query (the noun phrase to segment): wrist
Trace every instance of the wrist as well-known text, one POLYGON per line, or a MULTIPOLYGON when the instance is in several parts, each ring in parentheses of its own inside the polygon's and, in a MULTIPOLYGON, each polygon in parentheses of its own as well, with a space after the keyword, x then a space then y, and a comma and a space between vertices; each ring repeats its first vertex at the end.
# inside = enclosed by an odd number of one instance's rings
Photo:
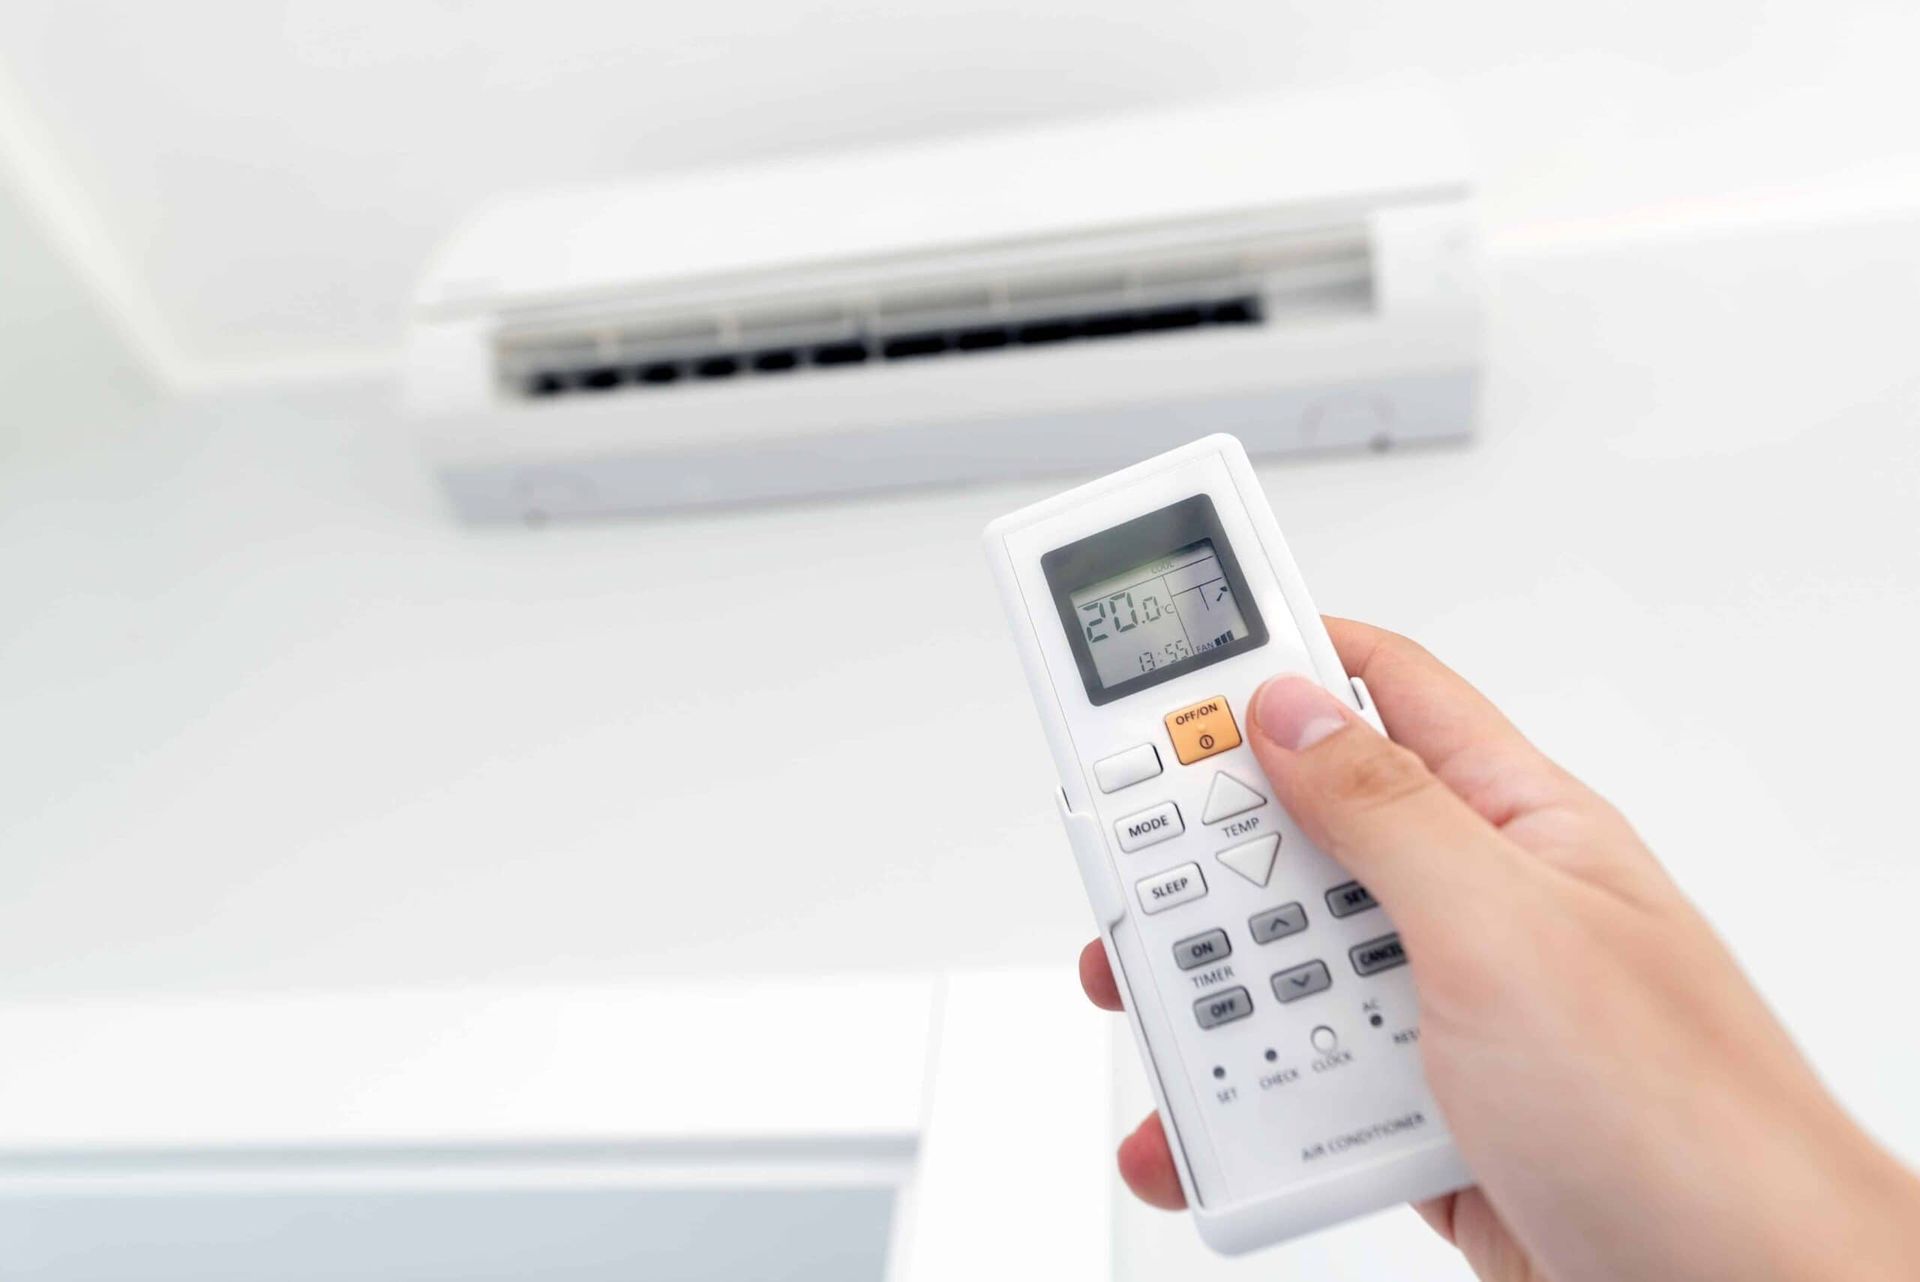
POLYGON ((1782 1275, 1789 1282, 1824 1282, 1840 1275, 1857 1282, 1904 1282, 1913 1278, 1916 1261, 1920 1261, 1920 1180, 1848 1120, 1834 1139, 1833 1156, 1820 1203, 1803 1214, 1776 1218, 1772 1230, 1783 1238, 1780 1259, 1793 1263, 1782 1275))

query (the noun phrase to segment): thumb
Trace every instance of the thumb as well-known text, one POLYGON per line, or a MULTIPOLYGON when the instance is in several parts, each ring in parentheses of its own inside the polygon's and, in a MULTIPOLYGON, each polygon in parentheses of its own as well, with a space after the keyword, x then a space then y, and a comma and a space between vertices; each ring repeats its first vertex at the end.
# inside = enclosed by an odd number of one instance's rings
POLYGON ((1381 735, 1317 683, 1299 675, 1268 680, 1249 704, 1250 743, 1282 804, 1307 837, 1364 884, 1404 931, 1419 933, 1423 922, 1481 916, 1522 871, 1520 851, 1432 773, 1418 756, 1381 735))

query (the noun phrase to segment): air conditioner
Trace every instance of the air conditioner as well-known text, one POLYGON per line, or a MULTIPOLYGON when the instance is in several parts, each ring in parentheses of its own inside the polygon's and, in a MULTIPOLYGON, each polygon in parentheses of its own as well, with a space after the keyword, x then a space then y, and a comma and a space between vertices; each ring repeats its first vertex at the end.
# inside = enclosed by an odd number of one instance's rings
POLYGON ((417 295, 408 351, 408 395, 455 508, 476 521, 584 515, 1106 468, 1214 430, 1234 431, 1257 454, 1377 445, 1468 435, 1482 350, 1468 165, 1445 109, 1428 92, 1407 88, 1191 107, 617 185, 558 190, 501 200, 476 215, 445 244, 417 295))

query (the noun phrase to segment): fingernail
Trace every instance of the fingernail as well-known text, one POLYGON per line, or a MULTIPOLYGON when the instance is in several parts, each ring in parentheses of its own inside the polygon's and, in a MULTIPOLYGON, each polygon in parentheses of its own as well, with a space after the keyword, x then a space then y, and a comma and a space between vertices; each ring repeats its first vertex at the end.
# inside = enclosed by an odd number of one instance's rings
POLYGON ((1280 746, 1296 751, 1310 747, 1347 726, 1347 716, 1338 701, 1316 682, 1301 676, 1283 676, 1269 681, 1259 690, 1254 701, 1253 718, 1261 732, 1280 746))

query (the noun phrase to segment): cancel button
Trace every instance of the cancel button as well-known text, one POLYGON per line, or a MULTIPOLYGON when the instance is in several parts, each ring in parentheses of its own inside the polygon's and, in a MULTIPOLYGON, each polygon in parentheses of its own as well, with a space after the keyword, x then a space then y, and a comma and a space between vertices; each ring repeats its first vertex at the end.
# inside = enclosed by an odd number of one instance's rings
POLYGON ((1367 941, 1350 949, 1350 958, 1356 973, 1362 976, 1370 975, 1405 964, 1407 957, 1397 933, 1367 941))

